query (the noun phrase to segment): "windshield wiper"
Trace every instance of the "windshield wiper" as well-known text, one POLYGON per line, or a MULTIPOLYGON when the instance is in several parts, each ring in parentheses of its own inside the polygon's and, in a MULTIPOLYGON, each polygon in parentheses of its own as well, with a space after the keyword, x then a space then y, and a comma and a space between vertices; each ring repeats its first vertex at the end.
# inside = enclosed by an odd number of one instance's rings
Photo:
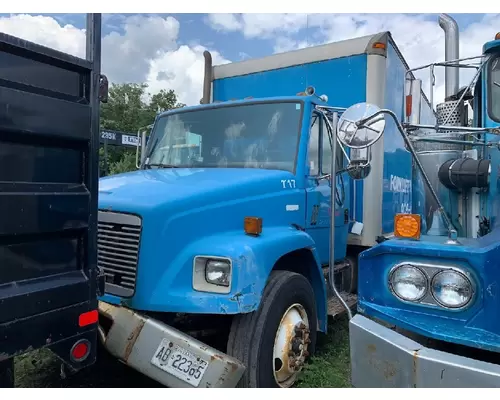
POLYGON ((151 167, 168 168, 179 168, 178 166, 174 165, 158 163, 152 163, 150 164, 145 164, 146 167, 151 167))

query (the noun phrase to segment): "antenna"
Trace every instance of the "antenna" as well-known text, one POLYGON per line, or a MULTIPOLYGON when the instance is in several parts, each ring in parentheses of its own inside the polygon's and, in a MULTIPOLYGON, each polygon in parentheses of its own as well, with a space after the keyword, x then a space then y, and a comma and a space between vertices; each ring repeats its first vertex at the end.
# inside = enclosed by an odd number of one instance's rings
MULTIPOLYGON (((307 12, 306 17, 306 47, 309 47, 309 40, 308 42, 309 34, 309 15, 307 12)), ((306 64, 305 69, 306 74, 305 78, 306 88, 308 85, 308 64, 306 64)))

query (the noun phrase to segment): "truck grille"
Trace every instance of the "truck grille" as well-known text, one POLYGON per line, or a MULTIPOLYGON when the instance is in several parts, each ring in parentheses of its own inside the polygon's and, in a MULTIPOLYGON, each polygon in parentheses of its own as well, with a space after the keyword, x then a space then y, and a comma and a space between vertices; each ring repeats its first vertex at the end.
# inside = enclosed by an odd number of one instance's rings
POLYGON ((134 294, 135 288, 139 249, 142 225, 142 221, 138 216, 111 212, 99 211, 98 216, 98 266, 104 271, 106 282, 106 293, 112 294, 122 297, 130 297, 134 294))

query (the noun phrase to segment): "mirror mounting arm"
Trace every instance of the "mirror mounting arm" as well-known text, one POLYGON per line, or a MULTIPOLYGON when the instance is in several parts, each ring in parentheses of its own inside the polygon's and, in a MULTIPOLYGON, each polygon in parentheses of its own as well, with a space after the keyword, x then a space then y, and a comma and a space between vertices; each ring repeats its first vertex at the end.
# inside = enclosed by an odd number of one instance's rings
MULTIPOLYGON (((346 309, 349 321, 353 316, 350 308, 344 299, 340 294, 335 283, 335 274, 334 270, 335 264, 335 255, 334 251, 335 247, 335 202, 336 181, 337 171, 336 155, 337 137, 332 142, 331 173, 330 176, 331 203, 330 222, 330 235, 329 240, 330 248, 329 257, 328 280, 331 289, 342 305, 346 309)), ((338 113, 333 111, 332 120, 331 122, 323 113, 328 128, 332 134, 332 140, 334 135, 336 136, 338 124, 338 113)))
POLYGON ((316 182, 319 184, 320 181, 326 179, 330 179, 331 175, 332 174, 322 174, 324 175, 320 175, 315 178, 316 182))
POLYGON ((403 127, 400 122, 395 113, 387 109, 381 109, 369 117, 357 122, 356 125, 360 126, 365 123, 372 120, 379 115, 386 114, 391 116, 395 123, 417 166, 422 175, 427 186, 432 196, 439 208, 440 213, 448 228, 449 243, 455 241, 457 236, 457 232, 454 227, 445 210, 426 173, 419 159, 418 158, 411 141, 405 132, 403 127))

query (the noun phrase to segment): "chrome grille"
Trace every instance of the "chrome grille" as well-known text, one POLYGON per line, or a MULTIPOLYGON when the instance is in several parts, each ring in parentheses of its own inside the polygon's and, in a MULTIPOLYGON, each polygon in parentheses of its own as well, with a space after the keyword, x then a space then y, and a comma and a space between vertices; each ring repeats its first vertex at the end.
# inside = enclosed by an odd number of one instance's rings
POLYGON ((111 212, 99 211, 98 216, 98 266, 103 270, 106 280, 106 293, 112 294, 122 297, 129 297, 133 295, 135 288, 138 259, 142 222, 138 216, 111 212))

